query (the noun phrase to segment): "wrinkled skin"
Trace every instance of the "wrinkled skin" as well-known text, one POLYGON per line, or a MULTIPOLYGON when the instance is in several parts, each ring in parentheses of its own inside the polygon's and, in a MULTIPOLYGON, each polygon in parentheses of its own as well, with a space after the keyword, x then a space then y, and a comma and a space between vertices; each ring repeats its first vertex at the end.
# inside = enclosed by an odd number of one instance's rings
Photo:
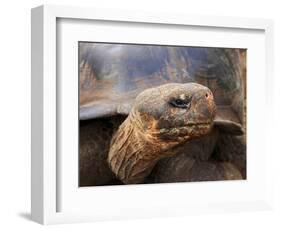
MULTIPOLYGON (((245 164, 241 164, 241 158, 243 155, 236 152, 236 146, 230 146, 230 149, 226 148, 222 149, 224 145, 225 148, 230 145, 225 146, 221 139, 224 139, 224 135, 220 135, 221 131, 216 127, 214 127, 211 132, 204 136, 186 143, 174 151, 178 152, 175 156, 164 158, 157 163, 149 177, 145 181, 145 183, 161 183, 182 182, 205 181, 232 180, 237 180, 245 178, 245 175, 240 175, 245 164), (231 151, 231 155, 236 161, 225 156, 229 156, 229 151, 231 151), (240 167, 242 168, 237 167, 237 163, 240 167), (227 154, 223 153, 227 152, 227 154)), ((229 134, 228 137, 237 138, 229 134)))
POLYGON ((212 93, 208 88, 195 83, 181 84, 172 83, 146 90, 137 97, 134 105, 128 117, 122 124, 114 135, 112 139, 108 156, 108 162, 111 169, 120 180, 126 184, 133 183, 141 183, 151 172, 156 163, 161 159, 166 157, 175 155, 177 153, 174 149, 187 142, 205 135, 211 131, 215 115, 216 109, 212 93))
POLYGON ((124 118, 116 118, 111 120, 105 119, 99 119, 84 121, 80 121, 80 134, 79 136, 80 142, 79 173, 79 186, 85 186, 111 184, 116 184, 120 183, 115 177, 115 176, 108 166, 107 162, 107 158, 111 139, 115 129, 117 129, 114 126, 119 124, 124 121, 124 118))

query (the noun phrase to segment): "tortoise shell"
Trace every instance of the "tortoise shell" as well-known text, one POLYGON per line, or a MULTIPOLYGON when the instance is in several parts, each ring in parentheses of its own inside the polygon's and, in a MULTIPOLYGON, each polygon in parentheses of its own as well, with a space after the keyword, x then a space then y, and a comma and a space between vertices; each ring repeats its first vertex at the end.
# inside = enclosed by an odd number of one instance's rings
POLYGON ((145 89, 171 82, 181 83, 196 82, 206 86, 213 92, 217 108, 217 115, 216 120, 218 124, 223 123, 225 127, 231 128, 233 123, 240 127, 244 126, 245 118, 245 76, 244 72, 245 66, 245 50, 228 48, 216 48, 169 46, 145 45, 92 43, 79 42, 79 49, 80 77, 80 119, 84 120, 96 118, 107 117, 120 114, 126 115, 129 113, 136 96, 145 89))

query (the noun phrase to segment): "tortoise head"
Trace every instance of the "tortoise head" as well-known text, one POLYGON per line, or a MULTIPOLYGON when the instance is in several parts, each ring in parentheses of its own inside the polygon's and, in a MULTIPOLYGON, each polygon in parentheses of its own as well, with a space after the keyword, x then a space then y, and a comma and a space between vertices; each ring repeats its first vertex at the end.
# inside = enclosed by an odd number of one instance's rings
POLYGON ((216 108, 212 92, 206 87, 196 83, 185 83, 187 84, 170 83, 155 88, 147 89, 137 96, 132 110, 130 116, 134 119, 134 123, 148 136, 153 138, 157 138, 159 141, 168 142, 172 141, 178 143, 207 134, 211 130, 216 112, 216 108))

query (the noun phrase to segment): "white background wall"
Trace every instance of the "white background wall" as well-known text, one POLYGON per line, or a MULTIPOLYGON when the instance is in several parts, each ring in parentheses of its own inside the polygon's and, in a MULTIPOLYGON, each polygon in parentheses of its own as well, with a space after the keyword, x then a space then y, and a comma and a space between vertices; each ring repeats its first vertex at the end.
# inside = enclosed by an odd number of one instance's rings
MULTIPOLYGON (((281 99, 280 80, 281 73, 279 64, 281 60, 281 8, 276 1, 267 0, 257 1, 234 0, 236 1, 216 0, 207 1, 199 0, 172 0, 168 1, 154 0, 131 1, 127 0, 104 0, 100 1, 94 0, 51 0, 47 1, 25 0, 6 0, 1 2, 0 22, 1 26, 0 45, 0 65, 1 69, 0 96, 1 109, 0 116, 0 179, 1 183, 0 198, 0 229, 17 229, 21 228, 36 229, 41 227, 29 220, 30 206, 30 8, 43 4, 62 4, 133 10, 153 11, 208 15, 217 15, 251 17, 271 18, 275 20, 275 74, 276 78, 275 87, 275 96, 281 99)), ((281 139, 279 134, 281 129, 280 122, 281 115, 279 106, 275 111, 276 132, 270 135, 276 139, 274 168, 275 172, 275 210, 270 212, 239 213, 228 215, 207 215, 160 219, 138 220, 107 222, 84 224, 50 226, 46 228, 59 229, 75 229, 79 228, 90 229, 148 229, 152 228, 159 229, 173 229, 177 228, 192 229, 266 229, 280 229, 281 225, 281 152, 279 143, 281 139)))

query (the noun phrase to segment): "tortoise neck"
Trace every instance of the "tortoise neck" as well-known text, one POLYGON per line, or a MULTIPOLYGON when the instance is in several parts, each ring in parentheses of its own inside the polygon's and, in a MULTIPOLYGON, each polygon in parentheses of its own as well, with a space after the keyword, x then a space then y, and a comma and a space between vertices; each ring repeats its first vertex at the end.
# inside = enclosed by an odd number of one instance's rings
POLYGON ((114 135, 111 142, 108 158, 108 162, 111 169, 120 180, 127 184, 141 183, 150 173, 157 161, 162 158, 171 155, 166 151, 161 148, 161 144, 152 139, 152 137, 144 132, 139 121, 136 117, 134 113, 131 113, 125 121, 121 125, 114 135))

